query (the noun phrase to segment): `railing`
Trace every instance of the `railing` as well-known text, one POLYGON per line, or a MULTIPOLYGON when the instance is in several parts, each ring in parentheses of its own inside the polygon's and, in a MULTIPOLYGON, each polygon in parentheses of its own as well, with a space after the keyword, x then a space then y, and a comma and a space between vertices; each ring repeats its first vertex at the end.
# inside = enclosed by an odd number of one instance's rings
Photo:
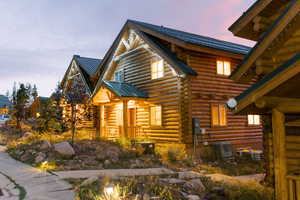
POLYGON ((288 200, 300 200, 300 176, 296 175, 289 175, 287 176, 288 186, 288 192, 289 196, 288 200))
MULTIPOLYGON (((103 127, 101 130, 103 134, 103 136, 110 140, 113 140, 117 138, 122 136, 122 126, 105 126, 107 127, 103 127)), ((144 133, 142 128, 140 127, 135 126, 131 127, 128 127, 127 131, 128 135, 128 137, 134 139, 144 137, 144 133)))

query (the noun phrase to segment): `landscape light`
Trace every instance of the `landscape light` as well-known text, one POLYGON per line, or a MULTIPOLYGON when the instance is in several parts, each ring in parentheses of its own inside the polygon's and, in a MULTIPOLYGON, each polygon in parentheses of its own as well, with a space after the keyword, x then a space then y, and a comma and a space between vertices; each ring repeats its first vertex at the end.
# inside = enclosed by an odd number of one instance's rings
POLYGON ((104 190, 105 194, 109 195, 110 197, 114 192, 114 188, 112 184, 105 186, 104 190))

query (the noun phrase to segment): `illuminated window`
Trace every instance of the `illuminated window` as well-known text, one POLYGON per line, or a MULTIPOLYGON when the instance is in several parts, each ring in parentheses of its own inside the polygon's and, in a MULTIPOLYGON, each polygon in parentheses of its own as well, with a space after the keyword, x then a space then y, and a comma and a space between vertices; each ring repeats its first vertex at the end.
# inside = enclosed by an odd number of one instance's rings
POLYGON ((229 76, 231 73, 231 63, 228 61, 217 60, 217 74, 229 76))
POLYGON ((212 126, 226 126, 227 124, 227 116, 226 109, 225 105, 212 105, 211 109, 211 113, 212 121, 211 120, 212 126))
POLYGON ((117 126, 122 126, 123 124, 123 110, 122 109, 118 109, 116 113, 116 122, 117 126))
POLYGON ((164 76, 164 62, 163 60, 160 60, 152 62, 151 67, 151 75, 152 79, 155 79, 160 78, 164 76))
POLYGON ((260 125, 260 116, 258 115, 248 115, 248 124, 251 125, 260 125))
POLYGON ((162 124, 162 106, 151 106, 150 109, 150 125, 155 126, 161 126, 162 124))

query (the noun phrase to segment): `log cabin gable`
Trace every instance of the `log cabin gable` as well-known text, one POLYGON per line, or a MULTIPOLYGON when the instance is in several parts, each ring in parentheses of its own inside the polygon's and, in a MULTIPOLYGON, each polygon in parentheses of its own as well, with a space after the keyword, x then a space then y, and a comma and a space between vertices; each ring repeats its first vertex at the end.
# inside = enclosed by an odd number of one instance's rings
POLYGON ((259 41, 255 46, 244 59, 234 72, 232 73, 231 78, 236 81, 247 82, 257 75, 262 77, 267 74, 271 72, 287 60, 297 53, 298 49, 297 48, 298 32, 300 21, 299 11, 300 11, 300 1, 293 1, 268 29, 268 30, 259 41))
POLYGON ((73 59, 68 69, 62 82, 63 93, 66 94, 70 93, 74 93, 74 91, 77 91, 82 93, 84 93, 79 96, 85 95, 84 96, 88 97, 92 94, 91 93, 90 89, 86 81, 82 71, 74 59, 73 59))

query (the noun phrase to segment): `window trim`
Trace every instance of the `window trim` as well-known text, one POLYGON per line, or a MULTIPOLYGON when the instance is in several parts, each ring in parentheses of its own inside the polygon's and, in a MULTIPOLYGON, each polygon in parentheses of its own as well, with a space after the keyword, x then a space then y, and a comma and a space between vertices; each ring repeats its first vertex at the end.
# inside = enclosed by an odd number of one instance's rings
POLYGON ((150 105, 149 108, 149 126, 152 127, 156 128, 160 127, 159 128, 163 127, 163 109, 162 105, 150 105), (160 121, 160 125, 154 124, 151 123, 152 119, 151 107, 152 108, 154 107, 160 107, 160 116, 161 120, 160 121))
POLYGON ((228 125, 228 116, 225 104, 220 104, 212 103, 211 106, 211 111, 210 109, 211 115, 211 127, 227 127, 228 125), (218 107, 218 123, 217 125, 213 124, 213 117, 214 119, 213 112, 213 107, 218 107), (224 107, 225 111, 225 124, 223 125, 221 125, 220 120, 221 113, 220 112, 220 107, 224 107))
MULTIPOLYGON (((150 68, 151 80, 154 80, 163 78, 165 75, 165 63, 164 59, 154 59, 156 60, 151 60, 150 68), (162 76, 160 77, 158 77, 159 72, 158 67, 155 69, 157 70, 156 73, 156 77, 153 76, 153 64, 156 63, 160 63, 158 62, 162 62, 162 76)), ((157 66, 159 65, 155 65, 157 66)))
POLYGON ((114 81, 119 82, 124 82, 124 70, 122 69, 119 70, 114 72, 114 81), (120 81, 118 80, 116 80, 116 73, 120 73, 121 75, 122 76, 120 81))

